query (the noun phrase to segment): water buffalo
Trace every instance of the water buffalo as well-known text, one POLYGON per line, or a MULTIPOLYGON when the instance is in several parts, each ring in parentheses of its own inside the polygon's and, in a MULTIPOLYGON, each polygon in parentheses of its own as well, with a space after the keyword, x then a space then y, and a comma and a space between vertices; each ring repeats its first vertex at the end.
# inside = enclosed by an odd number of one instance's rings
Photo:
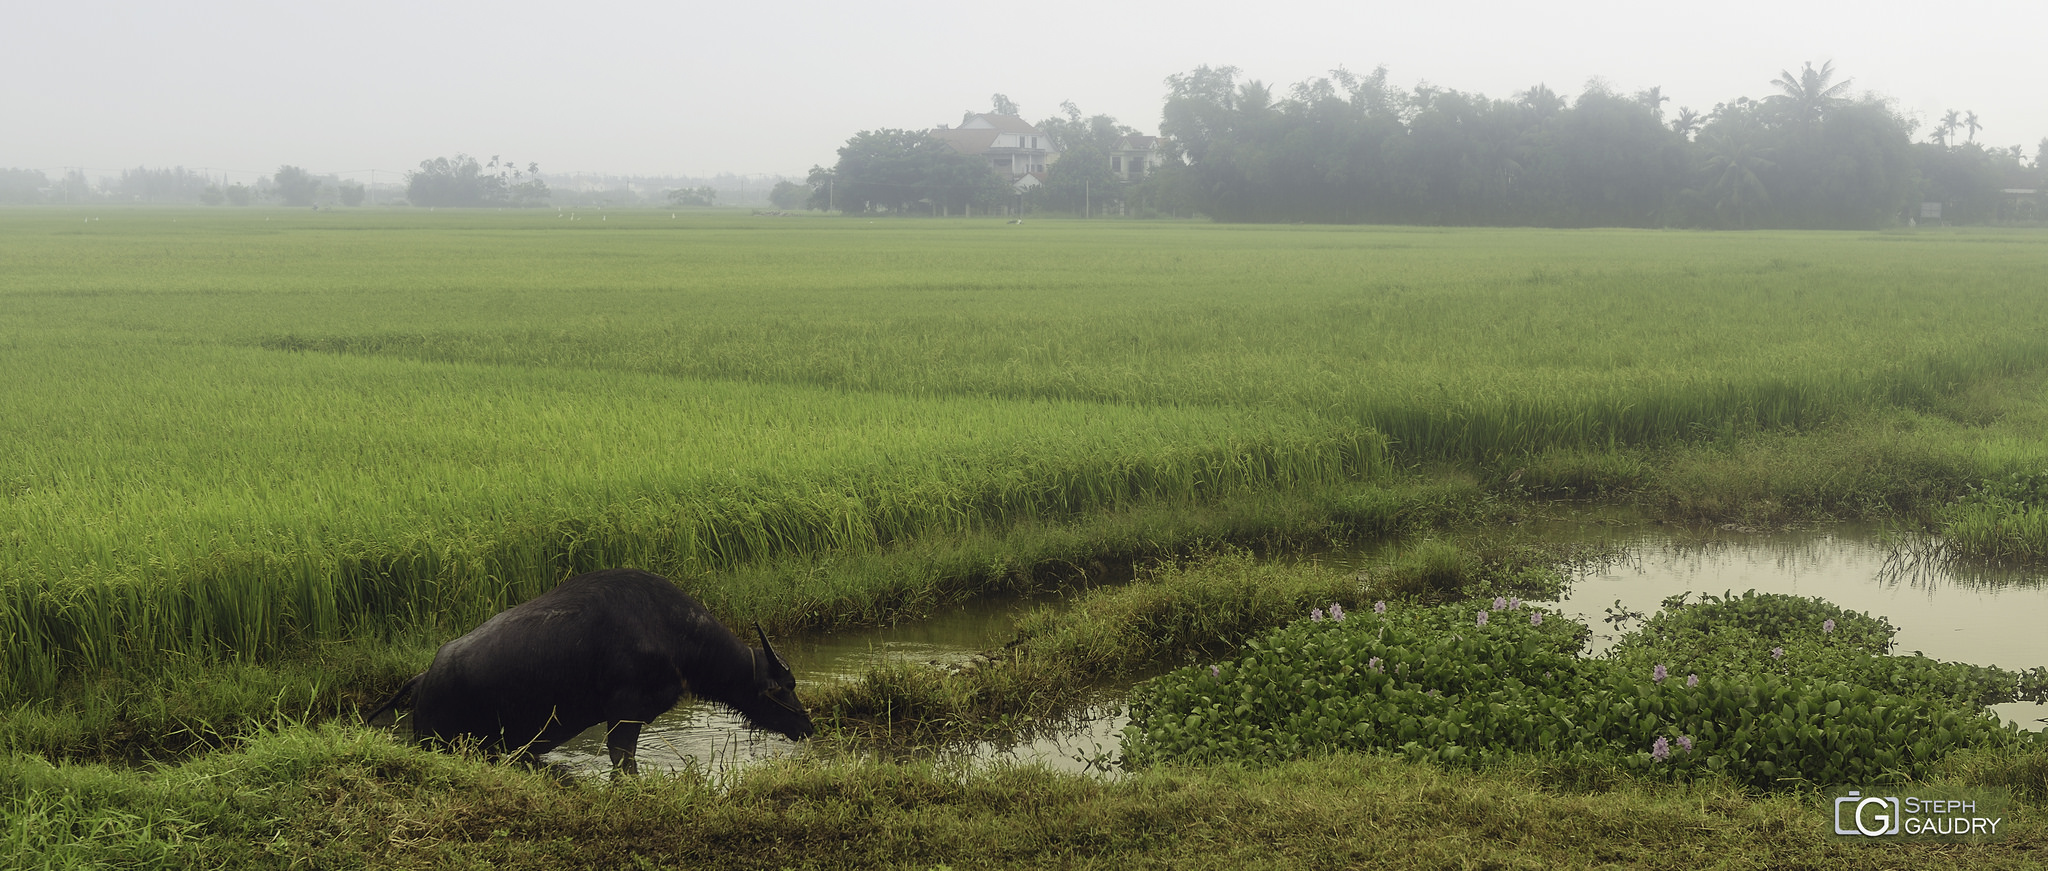
POLYGON ((762 646, 752 649, 723 626, 701 604, 663 577, 634 569, 610 569, 582 574, 527 602, 500 613, 468 633, 441 646, 428 670, 414 677, 365 720, 374 722, 412 698, 414 734, 423 742, 470 739, 495 752, 510 752, 528 763, 599 722, 607 723, 607 746, 614 768, 636 772, 635 751, 641 727, 672 707, 684 692, 734 708, 754 727, 799 740, 814 733, 814 725, 794 692, 795 678, 756 625, 762 646))

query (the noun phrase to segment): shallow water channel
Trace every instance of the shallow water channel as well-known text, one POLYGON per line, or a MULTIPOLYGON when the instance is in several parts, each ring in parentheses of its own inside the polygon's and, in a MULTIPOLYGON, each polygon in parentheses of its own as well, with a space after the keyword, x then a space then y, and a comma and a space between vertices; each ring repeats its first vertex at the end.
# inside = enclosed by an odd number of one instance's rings
MULTIPOLYGON (((1602 652, 1613 643, 1615 631, 1605 620, 1609 608, 1655 614, 1665 598, 1681 593, 1774 592, 1821 597, 1852 610, 1888 618, 1898 629, 1895 652, 1919 651, 1933 658, 2021 669, 2048 664, 2048 573, 1957 571, 1931 556, 1931 547, 1887 545, 1872 528, 1846 527, 1764 534, 1714 530, 1693 533, 1588 526, 1558 530, 1557 534, 1610 545, 1621 556, 1578 571, 1565 599, 1544 604, 1593 628, 1590 652, 1602 652)), ((777 644, 803 687, 858 677, 871 665, 894 660, 956 665, 1010 640, 1017 617, 1044 601, 993 598, 946 610, 929 619, 777 644)), ((638 754, 643 770, 674 770, 696 765, 717 773, 749 762, 803 751, 796 742, 746 729, 735 713, 688 699, 643 730, 638 754)), ((1066 732, 1012 747, 979 744, 945 751, 951 757, 985 761, 1007 759, 1075 771, 1100 771, 1118 749, 1127 718, 1113 699, 1078 716, 1066 732)), ((547 759, 593 775, 609 769, 600 726, 547 755, 547 759)), ((2002 716, 2027 728, 2040 729, 2048 707, 2022 702, 1993 707, 2002 716)), ((1364 554, 1324 558, 1337 565, 1363 567, 1377 557, 1364 554)))
MULTIPOLYGON (((775 647, 797 675, 799 696, 808 687, 861 677, 872 666, 894 662, 924 663, 940 667, 960 665, 1013 639, 1016 620, 1032 608, 1057 604, 1057 598, 989 597, 943 610, 927 619, 815 637, 775 640, 775 647)), ((800 752, 803 746, 778 735, 748 730, 739 716, 726 708, 688 698, 642 730, 637 758, 642 770, 671 771, 696 765, 717 773, 753 761, 800 752)), ((1074 715, 1070 729, 1016 745, 975 744, 943 751, 948 758, 989 762, 1002 759, 1039 763, 1059 770, 1102 770, 1104 761, 1117 747, 1126 718, 1120 704, 1109 701, 1074 715)), ((584 773, 608 772, 610 766, 601 724, 546 755, 545 759, 584 773)))

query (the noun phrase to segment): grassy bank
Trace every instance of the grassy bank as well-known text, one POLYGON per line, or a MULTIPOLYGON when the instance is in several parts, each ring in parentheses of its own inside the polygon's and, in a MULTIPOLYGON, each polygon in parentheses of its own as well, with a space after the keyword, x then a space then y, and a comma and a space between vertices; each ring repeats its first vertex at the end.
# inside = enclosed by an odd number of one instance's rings
MULTIPOLYGON (((637 778, 620 784, 562 784, 551 777, 393 746, 376 734, 330 728, 279 733, 175 771, 139 778, 18 758, 0 762, 0 798, 11 824, 0 838, 0 857, 46 867, 272 868, 276 867, 527 868, 708 867, 712 868, 1151 867, 1193 868, 1454 867, 1830 868, 1878 863, 1913 868, 2037 868, 2048 834, 2041 795, 2015 802, 2010 838, 1996 844, 1963 847, 1838 845, 1824 838, 1821 797, 1798 793, 1760 795, 1712 782, 1681 787, 1637 780, 1617 769, 1521 758, 1483 771, 1455 771, 1368 755, 1322 756, 1274 766, 1152 770, 1113 783, 1027 768, 963 772, 920 765, 869 763, 767 765, 722 788, 694 776, 637 778)), ((2044 766, 2039 758, 1982 754, 1958 759, 1939 784, 1984 786, 2018 779, 2039 786, 2044 766)))

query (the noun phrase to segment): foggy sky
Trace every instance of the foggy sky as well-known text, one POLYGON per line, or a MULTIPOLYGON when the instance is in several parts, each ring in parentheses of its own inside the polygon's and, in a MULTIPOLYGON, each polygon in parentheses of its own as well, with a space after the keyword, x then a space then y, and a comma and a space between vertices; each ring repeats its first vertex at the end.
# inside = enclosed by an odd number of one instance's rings
POLYGON ((988 107, 991 93, 1006 93, 1034 120, 1056 113, 1062 100, 1156 133, 1166 76, 1202 65, 1230 65, 1280 88, 1341 65, 1362 74, 1384 63, 1397 85, 1431 84, 1501 98, 1540 82, 1569 97, 1598 75, 1623 94, 1661 85, 1669 111, 1769 93, 1777 72, 1829 60, 1862 91, 1886 93, 1923 120, 1917 142, 1946 109, 1975 110, 1983 124, 1977 142, 2023 146, 2030 158, 2048 128, 2040 50, 2048 3, 1964 1, 1943 4, 1734 2, 1695 5, 1566 0, 1542 4, 1495 2, 1384 3, 1283 0, 1242 4, 1041 1, 1015 4, 936 2, 637 3, 429 2, 54 2, 11 3, 0 27, 0 166, 107 173, 142 165, 267 173, 286 163, 362 179, 364 170, 407 171, 426 158, 463 152, 539 162, 543 170, 705 175, 721 172, 803 174, 860 129, 932 127, 988 107))

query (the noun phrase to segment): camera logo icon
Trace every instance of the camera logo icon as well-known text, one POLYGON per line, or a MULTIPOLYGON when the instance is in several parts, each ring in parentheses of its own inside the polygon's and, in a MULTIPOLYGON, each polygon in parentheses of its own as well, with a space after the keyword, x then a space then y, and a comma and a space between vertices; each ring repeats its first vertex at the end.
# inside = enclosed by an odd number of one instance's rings
POLYGON ((1874 837, 1899 834, 1902 830, 1901 799, 1895 796, 1861 796, 1859 792, 1852 790, 1847 795, 1834 799, 1834 832, 1839 835, 1860 835, 1874 837))

